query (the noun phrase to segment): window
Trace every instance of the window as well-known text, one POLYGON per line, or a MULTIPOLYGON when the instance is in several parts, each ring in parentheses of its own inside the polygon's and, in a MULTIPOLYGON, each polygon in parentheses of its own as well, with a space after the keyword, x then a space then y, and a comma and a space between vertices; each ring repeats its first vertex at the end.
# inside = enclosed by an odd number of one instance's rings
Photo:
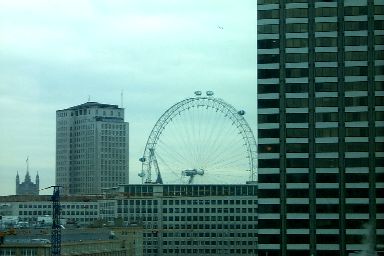
POLYGON ((266 93, 278 93, 279 91, 279 86, 275 84, 258 84, 258 88, 257 89, 259 94, 266 93))
POLYGON ((350 142, 346 143, 346 152, 367 152, 369 148, 368 149, 369 145, 368 142, 350 142))
POLYGON ((344 8, 344 15, 347 16, 354 16, 367 15, 367 6, 347 6, 345 7, 344 8))
POLYGON ((259 114, 258 117, 258 122, 261 123, 279 123, 279 114, 259 114))
POLYGON ((287 143, 286 146, 286 151, 289 153, 308 153, 309 148, 308 143, 298 143, 290 144, 292 143, 287 143))
POLYGON ((345 166, 348 167, 369 167, 368 158, 346 158, 345 161, 345 166))
POLYGON ((346 91, 366 91, 367 89, 367 81, 359 81, 357 82, 345 82, 344 86, 346 91))
POLYGON ((280 150, 280 145, 278 144, 259 144, 258 147, 258 152, 261 153, 278 153, 280 152, 279 148, 280 150))
POLYGON ((336 97, 325 97, 323 98, 316 98, 316 107, 337 107, 338 105, 338 98, 336 97))
POLYGON ((346 136, 349 137, 367 137, 369 134, 369 130, 365 127, 347 127, 346 130, 346 136))
POLYGON ((368 72, 368 68, 366 65, 365 67, 361 66, 362 67, 345 67, 345 75, 348 76, 367 76, 368 72))
POLYGON ((376 35, 375 38, 375 44, 378 45, 384 45, 384 35, 376 35))
POLYGON ((290 128, 286 129, 286 134, 287 138, 307 138, 308 136, 308 129, 306 128, 290 128))
POLYGON ((368 121, 368 113, 366 112, 347 112, 345 115, 345 119, 347 122, 358 121, 368 121))
POLYGON ((286 77, 289 78, 295 78, 304 77, 308 77, 308 69, 306 68, 286 68, 286 77))
POLYGON ((269 24, 267 25, 258 25, 258 34, 275 34, 279 32, 279 25, 277 24, 269 24))
POLYGON ((374 29, 377 30, 382 30, 384 26, 384 20, 375 20, 374 23, 374 29))
POLYGON ((258 137, 261 138, 279 138, 279 129, 259 129, 258 132, 258 137))
POLYGON ((306 113, 290 113, 286 114, 286 119, 287 123, 307 123, 308 121, 308 114, 306 113))
POLYGON ((337 60, 337 53, 335 52, 319 52, 315 54, 315 60, 318 62, 336 62, 337 60))
POLYGON ((308 106, 308 99, 306 98, 287 98, 286 101, 286 107, 291 108, 307 108, 308 106))
POLYGON ((308 54, 306 53, 287 53, 286 56, 286 62, 289 63, 295 63, 308 62, 308 54))
POLYGON ((301 93, 308 92, 308 84, 300 83, 287 83, 285 89, 287 93, 301 93))
POLYGON ((278 54, 259 54, 257 57, 259 65, 260 64, 275 63, 279 63, 280 55, 278 54))
POLYGON ((337 75, 337 68, 329 67, 318 67, 320 68, 316 68, 315 71, 317 77, 336 77, 337 75))
POLYGON ((379 15, 384 15, 384 5, 375 5, 374 8, 374 14, 379 15))
POLYGON ((287 9, 286 12, 286 17, 289 18, 304 18, 308 17, 308 9, 304 8, 299 8, 301 9, 287 9))
POLYGON ((279 108, 279 101, 280 103, 279 99, 258 99, 258 107, 261 108, 279 108))
POLYGON ((333 7, 325 7, 321 8, 316 8, 315 15, 318 17, 324 17, 337 16, 337 8, 333 7))
POLYGON ((331 22, 324 22, 320 23, 320 22, 315 24, 315 31, 318 32, 324 32, 337 31, 337 23, 331 22))
POLYGON ((325 82, 321 83, 316 83, 315 86, 315 90, 318 92, 336 92, 338 89, 338 85, 337 83, 329 82, 325 82))
POLYGON ((338 167, 338 158, 317 158, 315 162, 315 167, 318 168, 333 168, 338 167))
POLYGON ((277 39, 265 39, 263 40, 258 40, 258 49, 270 49, 279 48, 279 40, 277 39))
POLYGON ((274 9, 272 10, 258 10, 258 19, 278 19, 279 17, 279 11, 278 9, 274 9))
POLYGON ((316 113, 316 121, 319 122, 337 122, 338 120, 338 113, 336 112, 326 112, 322 113, 316 113))
POLYGON ((354 46, 367 45, 367 37, 365 36, 349 36, 345 37, 345 45, 348 46, 354 46))
POLYGON ((279 77, 279 70, 277 69, 258 69, 258 78, 260 79, 277 78, 279 77))
POLYGON ((259 165, 257 166, 260 168, 279 168, 279 159, 259 159, 258 162, 259 165))
POLYGON ((352 31, 367 30, 367 21, 345 21, 344 26, 345 31, 352 31))
POLYGON ((340 144, 334 143, 317 143, 315 146, 315 148, 316 152, 320 153, 329 152, 338 152, 338 145, 340 144))
POLYGON ((317 38, 316 39, 316 47, 336 47, 337 45, 337 38, 333 37, 319 37, 317 38))
POLYGON ((286 42, 286 47, 291 48, 295 48, 308 47, 308 39, 306 38, 293 38, 291 39, 287 39, 286 42))
POLYGON ((366 96, 364 97, 349 97, 345 98, 345 106, 367 106, 368 102, 368 98, 366 96))
POLYGON ((309 163, 307 158, 289 158, 286 160, 287 168, 308 168, 308 163, 309 163))
POLYGON ((289 33, 297 33, 308 32, 308 24, 306 23, 289 23, 291 24, 286 24, 286 32, 289 33))
POLYGON ((344 57, 346 61, 358 61, 367 60, 367 56, 368 56, 366 51, 362 51, 364 52, 345 52, 345 53, 344 57))

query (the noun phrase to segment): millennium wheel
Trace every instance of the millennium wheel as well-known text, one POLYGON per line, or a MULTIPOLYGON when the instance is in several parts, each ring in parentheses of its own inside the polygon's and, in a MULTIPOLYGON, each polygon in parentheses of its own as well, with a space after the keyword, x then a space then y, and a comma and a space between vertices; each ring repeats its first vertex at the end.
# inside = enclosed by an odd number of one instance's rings
POLYGON ((183 100, 170 107, 157 121, 150 134, 143 155, 140 159, 143 168, 139 174, 143 183, 176 184, 209 184, 226 183, 243 184, 251 181, 256 181, 256 156, 257 148, 255 139, 251 130, 244 117, 245 111, 237 110, 232 106, 221 99, 214 97, 213 92, 209 91, 203 96, 201 92, 197 91, 194 97, 183 100))

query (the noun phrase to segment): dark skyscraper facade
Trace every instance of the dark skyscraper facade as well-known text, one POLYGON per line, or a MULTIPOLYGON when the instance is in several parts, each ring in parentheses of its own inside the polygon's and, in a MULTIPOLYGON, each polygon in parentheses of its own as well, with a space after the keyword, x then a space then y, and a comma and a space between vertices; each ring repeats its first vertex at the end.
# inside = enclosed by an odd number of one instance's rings
POLYGON ((259 184, 259 256, 288 255, 345 255, 359 251, 370 253, 376 250, 383 250, 384 226, 384 113, 384 0, 309 1, 299 0, 258 0, 258 128, 259 158, 258 162, 259 184))

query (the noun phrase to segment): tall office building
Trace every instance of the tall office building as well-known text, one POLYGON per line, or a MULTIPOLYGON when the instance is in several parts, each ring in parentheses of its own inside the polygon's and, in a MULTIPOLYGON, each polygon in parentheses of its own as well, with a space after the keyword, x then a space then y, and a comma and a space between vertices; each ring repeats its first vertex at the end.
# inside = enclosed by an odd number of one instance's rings
POLYGON ((379 0, 258 0, 258 80, 259 206, 259 256, 288 255, 345 255, 362 250, 369 255, 375 250, 383 250, 384 226, 384 113, 384 30, 384 0, 379 0))
POLYGON ((103 188, 109 188, 114 187, 120 184, 127 184, 129 179, 128 168, 128 154, 129 124, 124 121, 124 109, 120 108, 116 105, 101 104, 94 102, 89 102, 62 110, 56 111, 56 185, 64 186, 64 193, 69 194, 98 194, 102 192, 103 188))

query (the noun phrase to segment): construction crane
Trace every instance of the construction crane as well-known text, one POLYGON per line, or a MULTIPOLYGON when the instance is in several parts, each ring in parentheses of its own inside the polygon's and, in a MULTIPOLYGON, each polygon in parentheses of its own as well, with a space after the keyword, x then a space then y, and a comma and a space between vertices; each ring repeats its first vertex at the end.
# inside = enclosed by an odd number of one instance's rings
POLYGON ((43 190, 50 188, 54 189, 52 194, 51 199, 53 205, 52 210, 52 219, 51 242, 51 255, 54 256, 60 256, 61 252, 61 235, 60 214, 60 209, 61 211, 60 202, 60 188, 61 186, 54 185, 56 186, 52 186, 42 189, 43 190))

